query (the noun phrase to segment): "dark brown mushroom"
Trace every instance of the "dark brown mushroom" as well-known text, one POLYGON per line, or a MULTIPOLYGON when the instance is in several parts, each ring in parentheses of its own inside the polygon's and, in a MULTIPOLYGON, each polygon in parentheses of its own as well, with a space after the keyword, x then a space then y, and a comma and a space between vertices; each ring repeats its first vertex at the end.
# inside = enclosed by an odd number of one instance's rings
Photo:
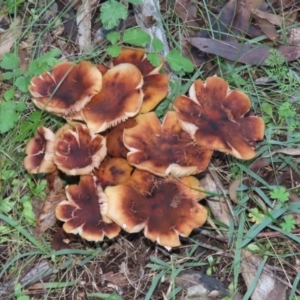
POLYGON ((168 93, 169 88, 168 86, 169 80, 169 76, 166 74, 160 74, 159 72, 162 66, 164 61, 160 55, 160 64, 155 67, 151 64, 147 58, 147 55, 144 49, 130 48, 123 48, 119 56, 113 59, 113 65, 117 65, 123 63, 130 63, 136 66, 141 72, 143 76, 144 80, 144 84, 142 88, 144 94, 143 105, 142 103, 141 113, 146 113, 152 110, 165 98, 168 93))
POLYGON ((56 215, 58 219, 64 222, 63 228, 66 233, 78 234, 83 238, 89 241, 102 241, 105 237, 112 238, 118 235, 120 231, 120 227, 107 218, 103 217, 101 213, 102 209, 107 210, 106 206, 107 202, 106 195, 104 194, 100 184, 96 178, 91 175, 85 175, 80 177, 79 185, 71 185, 66 187, 66 192, 67 200, 62 201, 56 208, 56 215))
POLYGON ((123 139, 123 135, 124 129, 131 128, 135 126, 136 122, 135 118, 129 118, 129 119, 113 128, 111 130, 106 136, 107 146, 107 154, 111 157, 116 157, 127 158, 128 149, 124 146, 123 139))
POLYGON ((139 70, 134 65, 125 63, 127 64, 121 64, 110 69, 103 75, 103 87, 100 93, 93 97, 89 103, 84 108, 81 113, 84 120, 89 128, 95 133, 102 132, 109 128, 114 126, 139 113, 142 105, 143 95, 141 88, 143 84, 143 78, 139 70))
POLYGON ((61 116, 69 116, 79 111, 90 101, 91 97, 100 92, 102 85, 102 77, 101 73, 96 66, 87 61, 82 61, 77 65, 71 62, 62 62, 54 67, 51 72, 47 72, 33 78, 29 87, 29 91, 33 97, 32 100, 38 108, 43 109, 54 114, 61 116))
POLYGON ((199 191, 200 187, 199 182, 195 177, 184 177, 179 180, 171 177, 165 178, 158 177, 148 172, 139 170, 135 170, 130 180, 123 184, 105 189, 105 193, 108 201, 108 208, 105 215, 117 223, 126 231, 130 233, 137 232, 143 230, 146 237, 167 248, 175 247, 180 245, 179 236, 188 236, 193 229, 203 225, 207 218, 207 209, 197 202, 205 196, 199 191))
POLYGON ((96 176, 101 184, 102 188, 104 189, 108 186, 112 186, 116 185, 121 184, 129 180, 133 167, 129 165, 126 159, 120 158, 109 158, 107 157, 101 164, 99 168, 99 169, 94 170, 93 174, 96 176))
POLYGON ((210 161, 213 151, 205 149, 192 140, 190 136, 179 126, 178 120, 175 112, 169 111, 161 124, 154 112, 140 115, 136 118, 137 122, 136 126, 132 128, 124 130, 123 140, 125 145, 129 150, 127 157, 128 162, 132 165, 140 169, 145 170, 160 176, 172 175, 178 177, 186 176, 199 173, 206 169, 210 161))
POLYGON ((41 126, 37 130, 35 137, 31 139, 27 145, 26 150, 27 155, 24 160, 24 166, 27 171, 32 174, 43 173, 50 173, 56 170, 56 167, 53 161, 54 153, 54 146, 55 136, 53 132, 49 129, 45 127, 41 126))
POLYGON ((55 142, 54 149, 55 154, 54 158, 54 162, 60 170, 69 175, 80 175, 89 174, 94 168, 98 168, 101 161, 105 158, 107 151, 105 138, 100 135, 96 135, 83 124, 78 124, 73 128, 69 128, 71 125, 67 125, 65 129, 61 130, 57 135, 58 136, 55 142))
POLYGON ((263 139, 265 126, 261 118, 254 116, 244 117, 251 107, 251 101, 245 94, 237 90, 231 91, 228 86, 228 83, 221 78, 215 76, 207 78, 205 84, 200 80, 196 80, 191 87, 189 93, 190 97, 180 96, 174 101, 174 108, 177 113, 180 125, 198 144, 208 149, 212 149, 227 153, 241 159, 252 159, 255 155, 255 141, 263 139))

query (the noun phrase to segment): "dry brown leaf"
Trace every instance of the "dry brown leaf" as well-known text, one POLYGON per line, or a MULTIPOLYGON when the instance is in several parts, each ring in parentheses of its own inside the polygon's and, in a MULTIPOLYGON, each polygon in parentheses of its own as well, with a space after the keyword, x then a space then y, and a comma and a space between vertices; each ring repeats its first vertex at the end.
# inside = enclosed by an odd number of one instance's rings
MULTIPOLYGON (((252 65, 265 65, 265 61, 269 56, 269 51, 273 48, 265 45, 260 45, 246 44, 238 43, 234 41, 224 41, 212 39, 202 38, 186 38, 193 46, 204 52, 220 56, 232 61, 252 65)), ((300 56, 300 47, 296 46, 284 46, 285 45, 275 48, 289 61, 297 60, 300 56)))
POLYGON ((229 196, 231 199, 235 204, 239 204, 239 200, 237 198, 237 190, 241 183, 242 183, 243 179, 244 178, 238 178, 240 179, 236 179, 230 184, 229 189, 229 196))
POLYGON ((270 13, 257 9, 251 9, 251 11, 253 14, 261 19, 265 19, 266 20, 270 23, 274 25, 281 26, 283 23, 284 25, 284 19, 281 17, 277 15, 270 13))
POLYGON ((127 283, 126 277, 120 273, 115 273, 111 271, 112 272, 110 272, 100 275, 101 281, 107 281, 117 286, 121 287, 126 285, 127 283))
POLYGON ((286 149, 281 149, 273 151, 269 154, 262 156, 262 158, 265 158, 270 157, 277 153, 281 153, 293 156, 297 156, 300 155, 300 149, 298 148, 284 148, 286 149))
POLYGON ((200 24, 198 20, 197 22, 197 6, 192 1, 188 0, 176 0, 174 8, 175 12, 180 19, 182 20, 185 25, 198 28, 200 27, 200 24))
POLYGON ((256 23, 262 31, 270 40, 275 41, 276 41, 277 37, 278 37, 277 32, 275 26, 268 21, 268 20, 261 18, 257 16, 254 16, 256 23))
POLYGON ((9 52, 11 48, 19 37, 20 37, 21 33, 21 20, 19 17, 15 18, 11 24, 9 30, 2 34, 0 34, 0 59, 2 59, 2 57, 4 54, 9 52))
POLYGON ((254 161, 253 162, 250 166, 250 170, 255 173, 260 169, 261 169, 271 164, 270 163, 269 161, 264 159, 260 157, 258 158, 254 161))
POLYGON ((62 182, 60 178, 57 176, 54 181, 53 187, 48 195, 40 212, 37 220, 39 232, 43 232, 54 225, 56 221, 55 210, 57 206, 61 201, 65 199, 65 193, 62 186, 62 182))

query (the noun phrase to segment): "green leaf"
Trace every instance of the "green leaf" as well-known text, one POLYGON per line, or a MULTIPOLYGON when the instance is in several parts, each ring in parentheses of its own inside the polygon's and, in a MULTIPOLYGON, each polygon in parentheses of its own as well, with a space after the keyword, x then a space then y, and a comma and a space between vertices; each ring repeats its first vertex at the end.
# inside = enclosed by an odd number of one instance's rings
POLYGON ((23 210, 22 214, 23 216, 30 225, 33 225, 35 222, 35 215, 33 211, 31 202, 29 201, 27 201, 23 203, 23 210))
POLYGON ((159 66, 161 62, 159 55, 155 53, 148 53, 147 56, 147 58, 151 64, 155 67, 159 66))
POLYGON ((268 115, 268 116, 273 117, 273 113, 272 106, 268 103, 265 102, 261 104, 262 111, 268 115))
POLYGON ((22 76, 18 77, 15 81, 14 84, 20 91, 25 93, 28 92, 28 87, 30 83, 30 79, 29 77, 22 76))
POLYGON ((138 5, 143 3, 143 0, 128 0, 128 2, 134 4, 134 5, 138 5))
POLYGON ((12 209, 15 205, 15 201, 12 201, 11 198, 7 197, 9 198, 1 199, 0 204, 0 211, 2 211, 4 213, 8 214, 12 209))
POLYGON ((114 0, 109 0, 103 4, 102 5, 100 11, 100 19, 105 29, 109 30, 113 28, 119 24, 119 20, 121 19, 125 20, 127 18, 128 12, 126 6, 114 0))
POLYGON ((120 38, 120 33, 115 31, 111 32, 106 35, 107 40, 109 40, 113 46, 114 45, 115 45, 118 41, 120 38))
POLYGON ((10 89, 6 91, 3 96, 6 101, 8 101, 12 100, 13 96, 14 98, 15 93, 14 89, 10 89))
POLYGON ((7 132, 14 127, 15 124, 18 120, 18 115, 15 111, 16 107, 16 104, 13 102, 1 102, 0 105, 0 133, 4 133, 7 132))
POLYGON ((2 78, 6 80, 9 80, 15 77, 17 77, 23 74, 23 70, 19 68, 16 69, 12 71, 10 71, 3 73, 3 74, 2 78))
POLYGON ((270 192, 270 197, 273 199, 278 200, 283 203, 289 200, 289 193, 286 189, 285 187, 280 187, 278 188, 274 188, 273 191, 270 192))
POLYGON ((1 62, 0 63, 0 67, 6 70, 13 70, 17 68, 19 64, 20 60, 19 57, 12 53, 6 53, 3 57, 1 62))
POLYGON ((166 59, 170 66, 173 71, 178 72, 182 70, 183 70, 186 72, 191 72, 194 70, 194 66, 192 62, 188 59, 182 56, 182 55, 179 51, 175 50, 171 50, 173 51, 170 51, 166 58, 166 59))
POLYGON ((123 42, 132 45, 137 46, 144 47, 148 44, 146 43, 150 43, 151 39, 150 35, 140 29, 136 28, 131 28, 124 31, 123 42))
POLYGON ((23 102, 18 102, 16 105, 16 111, 19 112, 23 112, 26 108, 26 104, 23 102))
POLYGON ((284 219, 284 223, 283 221, 280 225, 282 229, 288 232, 290 232, 296 228, 296 220, 290 215, 288 215, 283 217, 284 219))
POLYGON ((115 57, 119 56, 119 55, 121 51, 121 47, 117 45, 112 45, 107 47, 107 52, 110 56, 115 57))
POLYGON ((152 46, 154 50, 154 52, 158 53, 163 51, 164 47, 164 45, 162 41, 160 39, 154 38, 152 41, 152 46))

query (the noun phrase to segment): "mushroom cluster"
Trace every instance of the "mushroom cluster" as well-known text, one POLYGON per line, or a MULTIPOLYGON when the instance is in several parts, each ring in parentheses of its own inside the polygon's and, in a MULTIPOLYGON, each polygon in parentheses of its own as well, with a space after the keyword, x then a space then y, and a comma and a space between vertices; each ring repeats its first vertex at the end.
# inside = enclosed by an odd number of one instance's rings
POLYGON ((189 97, 181 95, 173 103, 174 111, 169 111, 161 121, 152 110, 168 95, 168 75, 160 73, 164 62, 161 57, 159 66, 153 67, 147 59, 145 51, 141 49, 124 48, 119 56, 113 59, 110 66, 94 65, 86 61, 76 64, 69 62, 60 63, 50 71, 33 78, 29 87, 33 102, 39 108, 66 119, 67 123, 54 134, 49 128, 41 126, 27 145, 24 165, 29 173, 48 173, 60 171, 70 176, 80 176, 78 184, 67 185, 65 189, 65 196, 56 207, 56 218, 64 222, 63 228, 65 232, 76 234, 89 241, 102 241, 104 237, 112 238, 118 235, 121 228, 130 233, 142 231, 147 238, 167 248, 180 246, 179 236, 188 236, 193 229, 203 225, 207 218, 207 209, 197 202, 205 197, 198 179, 192 176, 206 170, 214 150, 218 150, 242 159, 252 159, 255 155, 255 142, 262 139, 264 134, 264 124, 261 118, 254 116, 245 116, 251 106, 249 98, 243 93, 237 90, 231 91, 223 79, 215 76, 207 78, 205 82, 196 79, 189 91, 189 97))

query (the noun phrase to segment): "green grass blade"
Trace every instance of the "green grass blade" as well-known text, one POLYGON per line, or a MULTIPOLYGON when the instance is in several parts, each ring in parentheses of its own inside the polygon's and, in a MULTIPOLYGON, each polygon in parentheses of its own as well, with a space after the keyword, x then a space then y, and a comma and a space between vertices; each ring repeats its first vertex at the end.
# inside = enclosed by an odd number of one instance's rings
POLYGON ((42 252, 45 253, 46 253, 45 246, 41 245, 33 236, 32 234, 31 234, 23 228, 22 227, 18 222, 8 217, 1 213, 0 214, 0 219, 1 219, 15 229, 29 241, 42 252))

